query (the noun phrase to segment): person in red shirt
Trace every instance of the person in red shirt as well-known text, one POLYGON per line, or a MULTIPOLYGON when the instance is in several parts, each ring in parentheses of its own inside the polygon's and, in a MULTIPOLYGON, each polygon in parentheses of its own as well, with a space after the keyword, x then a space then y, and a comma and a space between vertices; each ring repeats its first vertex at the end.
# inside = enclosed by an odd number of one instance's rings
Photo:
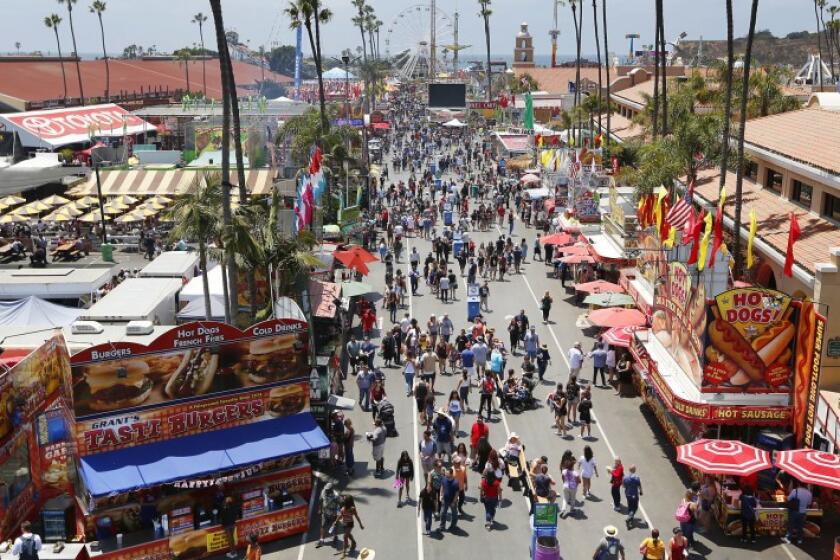
POLYGON ((621 506, 620 499, 620 492, 624 477, 623 465, 620 458, 616 456, 614 464, 612 467, 608 467, 608 472, 610 476, 611 492, 614 504, 614 510, 619 511, 621 506))
POLYGON ((485 527, 488 531, 492 528, 501 490, 501 484, 492 471, 482 479, 480 487, 481 489, 481 501, 483 502, 485 510, 485 527))
POLYGON ((478 416, 471 429, 470 440, 470 457, 471 461, 475 462, 477 454, 478 442, 482 437, 489 438, 489 427, 486 425, 482 416, 478 416))
POLYGON ((376 322, 376 316, 372 309, 368 308, 364 312, 361 317, 361 324, 363 333, 366 337, 370 335, 376 322))

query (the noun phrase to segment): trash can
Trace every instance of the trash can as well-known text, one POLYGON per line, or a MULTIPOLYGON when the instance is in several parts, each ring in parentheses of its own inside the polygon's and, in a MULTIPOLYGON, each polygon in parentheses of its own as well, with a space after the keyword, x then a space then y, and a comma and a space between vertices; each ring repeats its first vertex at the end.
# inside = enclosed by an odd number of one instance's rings
POLYGON ((477 198, 479 194, 479 186, 477 185, 472 185, 471 190, 471 197, 473 198, 477 198))
POLYGON ((445 211, 444 214, 444 225, 447 226, 452 226, 453 223, 452 218, 453 220, 452 211, 445 211))
MULTIPOLYGON (((454 240, 453 243, 453 254, 456 258, 460 255, 464 248, 464 243, 460 240, 454 240)), ((451 212, 450 214, 450 222, 451 220, 451 212)), ((448 224, 446 225, 450 225, 452 224, 448 224)))
POLYGON ((101 254, 103 261, 108 262, 114 262, 113 253, 113 245, 109 243, 101 243, 101 254))

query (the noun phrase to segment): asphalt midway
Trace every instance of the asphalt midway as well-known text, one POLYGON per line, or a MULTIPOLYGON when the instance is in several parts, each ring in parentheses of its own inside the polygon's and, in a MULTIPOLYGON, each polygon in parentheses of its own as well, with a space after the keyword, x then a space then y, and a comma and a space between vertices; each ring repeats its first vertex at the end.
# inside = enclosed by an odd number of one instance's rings
MULTIPOLYGON (((585 501, 579 491, 577 513, 559 522, 558 536, 564 560, 590 559, 606 525, 616 525, 629 558, 637 557, 638 544, 648 535, 651 522, 668 540, 675 523, 674 512, 688 481, 685 469, 676 463, 674 449, 641 399, 615 397, 611 388, 593 388, 593 437, 582 441, 577 426, 568 431, 576 437, 564 439, 554 434, 553 417, 543 402, 557 381, 567 382, 569 369, 564 352, 577 340, 588 350, 592 344, 574 324, 584 309, 573 304, 573 293, 564 291, 542 262, 532 260, 532 247, 536 231, 516 221, 513 241, 527 240, 529 252, 521 273, 490 283, 489 312, 483 312, 488 324, 506 341, 506 317, 524 309, 552 355, 545 380, 534 392, 542 407, 515 415, 494 415, 489 429, 492 446, 502 447, 510 431, 516 431, 524 442, 528 460, 544 455, 549 458, 550 474, 560 483, 559 458, 567 448, 580 458, 585 444, 593 447, 600 477, 593 479, 591 496, 585 501), (644 491, 635 528, 626 530, 623 513, 613 511, 606 468, 618 454, 626 467, 636 464, 644 491), (542 324, 538 299, 547 289, 555 300, 548 325, 542 324)), ((373 427, 370 414, 357 409, 347 414, 356 428, 356 474, 341 490, 354 496, 365 530, 356 527, 353 533, 360 546, 375 549, 377 560, 429 560, 478 557, 484 560, 523 560, 529 557, 530 535, 527 500, 505 487, 494 531, 484 529, 483 507, 478 500, 479 476, 469 471, 466 513, 458 522, 458 531, 423 536, 416 506, 418 485, 411 486, 412 504, 397 508, 394 469, 401 450, 409 451, 415 461, 415 474, 420 473, 417 451, 419 430, 414 399, 405 396, 402 369, 386 367, 386 390, 395 407, 398 438, 388 438, 385 450, 386 478, 374 478, 370 446, 363 435, 373 427)), ((716 526, 696 537, 700 545, 690 558, 753 559, 760 553, 765 560, 829 558, 832 544, 825 526, 823 537, 799 546, 783 546, 778 538, 764 537, 752 546, 726 536, 716 526)), ((458 286, 455 302, 444 303, 434 296, 421 278, 418 294, 408 299, 408 308, 398 310, 398 319, 407 311, 424 326, 430 315, 448 313, 457 329, 468 326, 465 283, 458 286)), ((315 514, 308 534, 266 545, 264 555, 271 560, 322 560, 340 556, 340 545, 317 548, 319 520, 315 514)), ((407 254, 416 246, 423 259, 431 249, 431 242, 415 236, 406 239, 404 258, 395 265, 408 271, 407 254)), ((441 405, 458 380, 450 374, 437 378, 437 406, 441 405)), ((384 291, 384 263, 371 263, 367 282, 384 291)), ((476 245, 496 239, 500 232, 492 227, 489 232, 469 232, 476 245)), ((468 433, 476 413, 462 415, 460 440, 468 444, 468 433)), ((354 376, 348 374, 345 396, 359 398, 354 376)), ((377 304, 378 325, 392 326, 380 300, 377 304)), ((591 362, 586 360, 580 377, 591 382, 591 362)), ((523 355, 508 358, 508 366, 518 369, 523 355)), ((477 408, 478 394, 473 388, 470 405, 477 408)), ((405 173, 393 176, 389 181, 408 180, 405 173)), ((381 356, 377 356, 376 365, 383 364, 381 356)), ((358 549, 347 557, 358 557, 358 549)), ((378 341, 382 330, 374 331, 378 341)))

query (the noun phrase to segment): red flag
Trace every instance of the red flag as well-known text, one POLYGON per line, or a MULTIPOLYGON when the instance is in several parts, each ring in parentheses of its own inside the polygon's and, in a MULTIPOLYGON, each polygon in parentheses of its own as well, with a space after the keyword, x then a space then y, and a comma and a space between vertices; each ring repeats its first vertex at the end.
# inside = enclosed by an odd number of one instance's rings
POLYGON ((722 221, 723 212, 720 206, 718 206, 715 217, 714 226, 714 233, 712 251, 708 266, 711 268, 714 265, 716 254, 723 242, 722 221))
POLYGON ((507 108, 508 104, 508 99, 506 95, 502 95, 499 101, 499 104, 502 109, 507 108))
POLYGON ((786 256, 784 268, 784 274, 790 278, 793 274, 794 254, 793 252, 794 244, 800 236, 801 232, 795 213, 792 212, 789 233, 786 256))
POLYGON ((700 213, 696 220, 693 222, 690 235, 692 243, 692 246, 689 258, 687 262, 688 265, 695 264, 698 258, 698 253, 704 224, 705 210, 701 209, 700 213))
POLYGON ((691 206, 688 218, 683 225, 682 231, 681 242, 685 246, 691 239, 692 234, 697 216, 695 209, 691 206))
POLYGON ((670 229, 670 225, 665 217, 668 215, 670 208, 670 193, 665 196, 665 197, 662 201, 659 228, 660 240, 665 241, 668 237, 670 229))
POLYGON ((647 196, 645 210, 645 228, 649 227, 655 223, 654 211, 655 203, 655 195, 649 194, 647 196))

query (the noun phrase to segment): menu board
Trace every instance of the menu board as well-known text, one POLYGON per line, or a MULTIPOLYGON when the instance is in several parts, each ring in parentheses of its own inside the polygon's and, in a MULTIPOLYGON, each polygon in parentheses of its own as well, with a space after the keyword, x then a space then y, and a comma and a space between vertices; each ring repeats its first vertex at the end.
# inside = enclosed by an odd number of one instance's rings
POLYGON ((263 489, 257 489, 241 494, 242 512, 243 518, 246 518, 263 513, 265 510, 265 499, 263 489))
POLYGON ((309 376, 308 327, 306 321, 281 319, 262 322, 243 331, 224 323, 209 321, 194 322, 172 328, 146 346, 130 342, 117 342, 98 345, 75 354, 72 359, 73 405, 77 420, 169 405, 216 395, 243 392, 263 386, 271 386, 309 376))
POLYGON ((169 524, 169 533, 172 535, 176 535, 188 531, 192 531, 194 528, 194 519, 192 509, 191 507, 183 507, 171 511, 168 516, 169 524))

